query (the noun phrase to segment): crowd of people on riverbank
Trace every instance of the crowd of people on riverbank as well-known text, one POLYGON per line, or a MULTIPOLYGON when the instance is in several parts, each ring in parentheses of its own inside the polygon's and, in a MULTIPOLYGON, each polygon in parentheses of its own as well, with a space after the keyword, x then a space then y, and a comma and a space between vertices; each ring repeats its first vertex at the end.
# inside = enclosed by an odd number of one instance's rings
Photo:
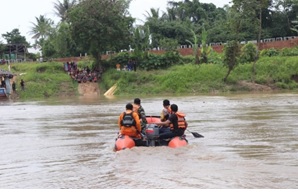
POLYGON ((69 74, 71 78, 79 83, 94 82, 98 82, 98 80, 100 80, 102 73, 103 72, 101 68, 97 69, 90 69, 89 66, 83 67, 82 69, 78 68, 77 63, 72 61, 73 62, 68 62, 64 63, 64 70, 69 74))
POLYGON ((136 72, 137 68, 137 61, 133 59, 134 60, 130 59, 129 59, 127 64, 122 67, 124 68, 121 68, 121 64, 119 63, 116 64, 116 70, 118 71, 122 71, 120 70, 125 71, 132 71, 136 72))

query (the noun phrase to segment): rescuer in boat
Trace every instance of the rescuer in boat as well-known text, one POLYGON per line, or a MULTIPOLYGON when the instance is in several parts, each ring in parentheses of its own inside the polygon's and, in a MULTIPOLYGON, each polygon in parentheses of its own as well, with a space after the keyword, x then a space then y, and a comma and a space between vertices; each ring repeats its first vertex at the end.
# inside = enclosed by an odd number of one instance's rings
POLYGON ((139 116, 136 112, 133 112, 133 105, 130 103, 129 102, 126 106, 126 111, 120 114, 118 121, 118 125, 120 129, 120 134, 129 136, 135 138, 141 138, 141 134, 140 136, 141 130, 141 126, 139 116))
POLYGON ((165 125, 170 127, 166 128, 169 130, 159 134, 159 136, 155 139, 167 139, 172 138, 178 136, 183 136, 186 129, 188 125, 185 119, 185 115, 183 113, 179 112, 178 111, 178 107, 176 104, 172 104, 170 107, 172 112, 167 120, 163 122, 158 122, 155 124, 160 125, 165 125))
MULTIPOLYGON (((170 101, 168 99, 164 99, 166 100, 163 100, 163 107, 160 117, 161 122, 164 122, 169 119, 170 114, 171 116, 172 111, 170 105, 170 101)), ((161 127, 160 125, 159 134, 161 134, 167 132, 171 132, 170 128, 169 130, 169 125, 162 125, 161 127)))
POLYGON ((139 117, 141 126, 141 130, 142 134, 145 134, 145 131, 147 123, 145 111, 141 104, 141 100, 139 98, 135 98, 134 101, 133 106, 133 110, 135 113, 136 111, 139 117))
POLYGON ((168 99, 164 99, 166 100, 163 100, 163 107, 160 118, 162 122, 163 122, 169 119, 169 117, 172 111, 171 110, 170 105, 170 101, 168 99))

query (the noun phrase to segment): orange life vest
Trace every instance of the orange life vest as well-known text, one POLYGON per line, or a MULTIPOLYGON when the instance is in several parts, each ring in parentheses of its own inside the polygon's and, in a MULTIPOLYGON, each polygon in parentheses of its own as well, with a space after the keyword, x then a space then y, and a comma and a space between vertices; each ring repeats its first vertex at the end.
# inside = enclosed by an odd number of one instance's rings
MULTIPOLYGON (((188 124, 186 121, 185 116, 185 114, 180 112, 176 112, 175 115, 177 116, 178 120, 178 128, 185 129, 187 128, 188 124)), ((171 122, 170 127, 172 129, 173 129, 173 125, 171 122)))

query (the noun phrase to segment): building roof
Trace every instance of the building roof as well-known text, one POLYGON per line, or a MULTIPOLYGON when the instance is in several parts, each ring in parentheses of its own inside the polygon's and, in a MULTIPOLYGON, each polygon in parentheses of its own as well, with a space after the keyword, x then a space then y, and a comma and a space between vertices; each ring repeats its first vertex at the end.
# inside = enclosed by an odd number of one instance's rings
POLYGON ((12 76, 14 75, 10 72, 2 69, 0 69, 0 77, 11 76, 12 76))

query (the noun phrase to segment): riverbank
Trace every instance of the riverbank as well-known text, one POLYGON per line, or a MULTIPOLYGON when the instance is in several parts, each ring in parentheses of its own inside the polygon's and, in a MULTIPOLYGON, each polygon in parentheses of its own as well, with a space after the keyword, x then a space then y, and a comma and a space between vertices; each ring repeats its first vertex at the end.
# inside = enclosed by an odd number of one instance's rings
POLYGON ((76 96, 81 96, 92 97, 102 95, 115 85, 117 86, 112 95, 125 96, 135 95, 142 96, 171 95, 184 95, 215 94, 245 92, 257 92, 286 91, 297 90, 298 86, 296 77, 298 73, 298 61, 296 57, 266 57, 258 60, 256 64, 256 74, 253 82, 252 67, 251 63, 238 65, 231 73, 226 83, 223 81, 228 69, 218 64, 202 64, 198 65, 192 64, 175 65, 165 70, 155 70, 147 71, 143 70, 131 71, 118 71, 114 69, 105 70, 99 83, 79 83, 75 81, 64 71, 62 63, 51 62, 49 63, 20 63, 12 64, 11 68, 12 72, 15 76, 15 80, 17 87, 16 95, 12 96, 13 100, 32 100, 50 98, 62 98, 76 96), (21 91, 19 83, 22 78, 25 82, 25 91, 21 91))
POLYGON ((175 95, 192 94, 190 95, 207 94, 215 94, 239 92, 260 91, 297 90, 298 84, 294 77, 298 74, 298 61, 296 57, 265 57, 260 59, 259 59, 255 66, 256 70, 255 77, 252 73, 253 64, 249 63, 238 65, 231 73, 225 83, 222 79, 226 76, 228 69, 219 64, 202 64, 198 65, 192 64, 176 65, 171 67, 166 70, 138 71, 137 72, 129 71, 120 71, 112 70, 106 71, 103 75, 101 86, 101 90, 107 90, 117 83, 116 95, 130 95, 134 94, 143 95, 157 95, 162 94, 175 95))

